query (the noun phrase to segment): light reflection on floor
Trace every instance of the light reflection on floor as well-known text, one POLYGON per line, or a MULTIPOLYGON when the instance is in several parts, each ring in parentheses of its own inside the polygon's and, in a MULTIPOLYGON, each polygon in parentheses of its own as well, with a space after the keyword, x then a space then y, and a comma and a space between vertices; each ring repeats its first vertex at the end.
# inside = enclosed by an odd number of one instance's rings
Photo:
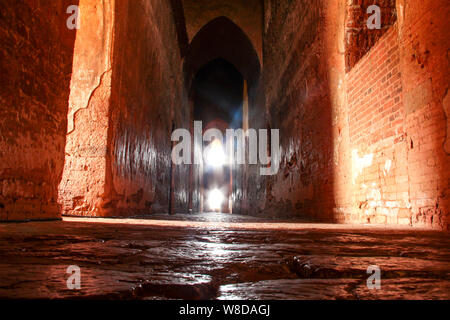
POLYGON ((65 217, 63 221, 0 224, 0 298, 43 298, 172 299, 431 299, 450 299, 450 239, 446 233, 408 228, 389 229, 384 226, 369 226, 296 223, 213 213, 198 215, 152 216, 152 219, 98 219, 65 217), (81 290, 73 292, 66 287, 66 268, 71 265, 78 265, 82 271, 81 290), (382 289, 374 291, 366 288, 368 265, 379 265, 382 271, 382 289))
POLYGON ((237 215, 233 215, 224 213, 208 212, 210 213, 192 214, 180 214, 174 215, 160 214, 152 215, 147 218, 131 218, 127 219, 74 217, 64 216, 63 220, 69 222, 83 222, 113 224, 146 225, 146 226, 165 227, 209 228, 217 228, 261 230, 292 230, 321 229, 338 230, 343 228, 348 229, 384 229, 407 230, 428 230, 423 228, 397 225, 395 226, 389 226, 381 224, 339 224, 317 223, 310 223, 299 220, 272 220, 265 218, 237 215))

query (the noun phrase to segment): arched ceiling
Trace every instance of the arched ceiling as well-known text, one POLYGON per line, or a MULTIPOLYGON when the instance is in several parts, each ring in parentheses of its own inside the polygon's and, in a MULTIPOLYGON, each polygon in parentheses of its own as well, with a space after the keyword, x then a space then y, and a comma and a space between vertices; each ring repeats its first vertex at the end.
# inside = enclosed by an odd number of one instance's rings
POLYGON ((182 0, 183 4, 184 14, 186 22, 186 29, 189 43, 193 40, 197 33, 209 22, 218 17, 225 16, 235 23, 249 38, 258 56, 259 60, 262 66, 262 39, 263 17, 263 6, 261 0, 182 0))
POLYGON ((254 47, 251 41, 241 28, 228 18, 223 16, 214 19, 202 27, 192 40, 189 46, 185 60, 185 71, 187 87, 189 87, 192 79, 201 67, 213 60, 218 58, 222 58, 234 65, 247 81, 250 86, 255 85, 259 79, 261 67, 259 59, 254 47))

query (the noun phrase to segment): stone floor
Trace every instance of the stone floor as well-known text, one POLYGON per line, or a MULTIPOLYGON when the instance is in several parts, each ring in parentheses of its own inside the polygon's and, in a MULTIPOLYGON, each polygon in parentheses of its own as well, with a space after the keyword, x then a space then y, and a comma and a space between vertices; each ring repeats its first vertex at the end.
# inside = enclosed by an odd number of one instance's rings
POLYGON ((192 216, 154 216, 151 220, 64 218, 65 221, 0 224, 0 298, 62 298, 119 299, 450 299, 450 240, 447 233, 407 228, 387 229, 381 226, 361 226, 310 224, 300 222, 270 221, 233 215, 205 214, 192 216), (81 290, 67 290, 67 267, 74 264, 81 268, 81 290), (381 290, 367 289, 368 265, 378 265, 381 269, 381 290))

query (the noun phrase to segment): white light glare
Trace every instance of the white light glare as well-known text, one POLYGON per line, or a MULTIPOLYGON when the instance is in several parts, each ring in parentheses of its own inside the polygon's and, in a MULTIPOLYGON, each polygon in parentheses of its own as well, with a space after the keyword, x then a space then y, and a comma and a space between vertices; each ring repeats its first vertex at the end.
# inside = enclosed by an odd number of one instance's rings
POLYGON ((222 204, 224 200, 224 196, 222 192, 218 189, 215 189, 209 192, 208 201, 209 206, 211 210, 220 210, 222 206, 222 204))
POLYGON ((220 140, 216 139, 211 142, 211 143, 209 147, 207 148, 206 153, 206 160, 207 164, 213 167, 220 167, 224 165, 226 160, 226 158, 223 146, 220 140))

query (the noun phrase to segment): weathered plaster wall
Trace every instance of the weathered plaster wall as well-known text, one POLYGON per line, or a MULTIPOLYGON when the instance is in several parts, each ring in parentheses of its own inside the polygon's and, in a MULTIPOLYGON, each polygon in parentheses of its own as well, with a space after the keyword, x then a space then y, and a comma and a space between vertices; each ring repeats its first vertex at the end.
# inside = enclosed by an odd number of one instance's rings
POLYGON ((66 27, 66 10, 69 5, 76 4, 79 1, 17 1, 1 0, 0 8, 0 220, 18 220, 60 218, 60 211, 57 201, 57 186, 61 178, 64 162, 64 150, 67 125, 67 109, 75 33, 66 27))
POLYGON ((408 168, 410 183, 411 219, 413 224, 448 229, 450 220, 449 214, 450 202, 450 155, 446 146, 448 146, 448 95, 450 79, 450 37, 448 37, 448 18, 450 14, 450 5, 444 0, 405 1, 399 0, 397 4, 399 15, 399 43, 403 90, 403 98, 406 117, 405 124, 409 148, 408 155, 408 168))
POLYGON ((269 121, 271 129, 280 129, 280 135, 282 151, 281 168, 277 175, 266 179, 266 187, 265 212, 271 215, 304 217, 329 220, 333 219, 334 195, 334 130, 337 126, 338 108, 342 102, 338 87, 343 85, 344 56, 338 52, 343 51, 344 13, 341 1, 331 3, 327 1, 265 1, 264 66, 263 72, 265 88, 265 101, 269 116, 269 121))
MULTIPOLYGON (((108 2, 101 5, 81 0, 82 27, 77 38, 74 62, 77 70, 72 82, 71 102, 69 116, 69 128, 65 174, 60 187, 61 200, 64 204, 64 213, 75 215, 104 216, 129 216, 159 212, 168 212, 171 180, 171 133, 173 128, 188 127, 188 110, 185 100, 179 43, 170 2, 149 0, 108 2)), ((176 167, 174 174, 175 183, 174 198, 177 211, 187 210, 188 197, 188 172, 186 167, 176 167)))
MULTIPOLYGON (((183 83, 182 65, 174 20, 169 2, 163 0, 118 2, 115 33, 116 39, 115 44, 112 83, 112 95, 108 136, 108 159, 106 171, 106 191, 104 207, 108 214, 134 215, 140 213, 168 212, 171 180, 171 133, 174 128, 189 128, 189 111, 183 83)), ((188 192, 189 172, 187 166, 177 166, 174 175, 174 201, 175 211, 187 212, 188 192)))
POLYGON ((63 177, 59 186, 59 201, 62 207, 63 214, 87 215, 101 214, 103 197, 105 190, 105 182, 107 143, 111 89, 114 20, 115 18, 114 1, 101 1, 81 0, 79 4, 81 18, 80 23, 80 28, 77 32, 74 53, 73 70, 68 115, 68 123, 65 164, 63 177))

